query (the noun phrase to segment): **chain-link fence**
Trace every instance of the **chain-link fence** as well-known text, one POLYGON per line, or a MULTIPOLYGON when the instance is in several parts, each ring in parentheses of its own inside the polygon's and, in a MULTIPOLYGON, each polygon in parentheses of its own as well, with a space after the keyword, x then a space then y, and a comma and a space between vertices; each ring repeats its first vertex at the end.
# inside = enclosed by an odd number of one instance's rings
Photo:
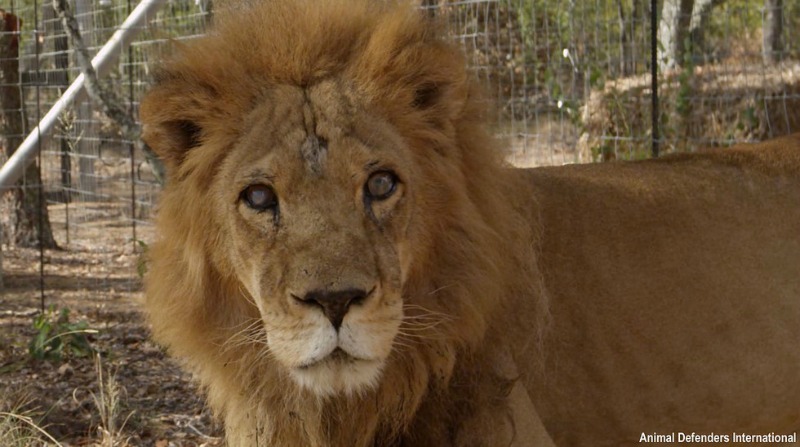
MULTIPOLYGON (((664 0, 653 2, 646 0, 424 0, 422 7, 445 21, 452 38, 465 46, 471 70, 497 101, 495 132, 508 141, 510 161, 523 166, 648 157, 652 143, 651 53, 658 52, 660 105, 655 114, 660 131, 656 136, 663 152, 760 139, 800 130, 800 3, 777 0, 664 0), (654 13, 658 34, 658 47, 650 45, 654 13)), ((35 166, 26 170, 21 187, 3 192, 2 219, 7 295, 36 293, 44 300, 58 300, 64 290, 76 293, 117 294, 140 290, 136 264, 150 237, 149 221, 161 187, 142 153, 122 136, 118 125, 87 100, 66 109, 52 133, 42 137, 35 166), (37 250, 41 242, 64 250, 37 250)), ((71 43, 48 1, 10 0, 4 4, 0 33, 2 151, 9 156, 80 72, 71 43)), ((212 22, 214 5, 208 0, 170 0, 130 47, 122 48, 118 65, 105 79, 135 116, 153 64, 169 39, 188 39, 203 33, 212 22)), ((135 0, 73 0, 70 5, 91 52, 102 46, 136 5, 135 0)))

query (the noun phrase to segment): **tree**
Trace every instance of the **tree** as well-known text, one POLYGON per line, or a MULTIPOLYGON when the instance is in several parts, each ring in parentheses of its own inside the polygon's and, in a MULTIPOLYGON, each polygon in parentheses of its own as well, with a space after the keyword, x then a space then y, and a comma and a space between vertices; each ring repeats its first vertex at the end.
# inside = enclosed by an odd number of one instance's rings
POLYGON ((631 10, 629 14, 626 13, 625 0, 617 0, 617 4, 618 18, 620 26, 620 73, 624 76, 629 76, 635 73, 635 48, 639 25, 644 22, 646 6, 646 0, 632 0, 631 10))
POLYGON ((708 27, 711 18, 711 14, 714 8, 724 3, 724 0, 696 0, 692 13, 689 36, 692 44, 692 50, 696 53, 704 53, 705 49, 705 32, 708 27))
POLYGON ((765 0, 763 28, 763 59, 765 64, 773 64, 782 60, 783 44, 782 40, 783 20, 783 0, 765 0))
POLYGON ((659 25, 658 38, 661 45, 659 52, 659 63, 661 69, 671 69, 683 66, 687 51, 702 52, 705 45, 705 32, 708 26, 714 8, 723 4, 725 0, 664 0, 661 20, 659 25))
POLYGON ((684 53, 686 49, 685 44, 694 6, 694 0, 664 0, 661 18, 658 31, 658 39, 660 44, 658 61, 661 69, 672 69, 682 66, 684 53))
MULTIPOLYGON (((10 157, 22 141, 26 125, 19 79, 19 30, 21 22, 15 15, 0 10, 0 48, 0 117, 4 139, 6 156, 10 157)), ((13 239, 16 245, 31 247, 41 246, 50 249, 58 247, 53 237, 45 200, 40 168, 36 163, 30 163, 25 170, 23 177, 18 186, 13 191, 13 205, 14 209, 13 222, 13 239)))

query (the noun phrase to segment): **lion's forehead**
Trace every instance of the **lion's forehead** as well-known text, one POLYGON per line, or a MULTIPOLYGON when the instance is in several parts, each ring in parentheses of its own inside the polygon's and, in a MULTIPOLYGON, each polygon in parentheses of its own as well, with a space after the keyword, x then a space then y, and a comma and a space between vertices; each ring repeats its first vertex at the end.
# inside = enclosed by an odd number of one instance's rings
POLYGON ((350 178, 367 163, 389 160, 391 165, 408 165, 411 160, 403 139, 389 122, 372 110, 344 80, 328 79, 306 87, 287 85, 274 86, 267 90, 246 117, 241 118, 245 121, 245 129, 229 154, 225 168, 229 175, 239 176, 240 180, 236 185, 241 187, 241 182, 260 177, 283 177, 282 182, 298 186, 305 184, 308 180, 322 176, 350 178))
POLYGON ((353 133, 355 129, 354 123, 365 118, 366 103, 360 99, 354 89, 348 86, 346 82, 338 79, 327 79, 308 86, 282 85, 272 85, 254 100, 246 122, 246 128, 264 128, 278 135, 290 128, 301 128, 310 133, 314 131, 324 131, 331 137, 353 133))

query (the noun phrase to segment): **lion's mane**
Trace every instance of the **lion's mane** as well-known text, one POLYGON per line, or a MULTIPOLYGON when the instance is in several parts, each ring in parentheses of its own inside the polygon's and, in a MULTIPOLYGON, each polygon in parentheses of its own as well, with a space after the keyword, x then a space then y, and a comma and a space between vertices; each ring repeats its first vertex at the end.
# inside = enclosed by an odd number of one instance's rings
MULTIPOLYGON (((445 444, 452 436, 453 425, 477 416, 470 412, 508 391, 509 378, 497 373, 500 333, 511 339, 524 320, 528 334, 542 327, 547 313, 534 254, 534 237, 523 201, 531 202, 519 177, 508 175, 499 150, 484 128, 488 106, 467 74, 462 52, 442 39, 437 26, 411 5, 363 0, 275 0, 238 4, 216 17, 215 29, 206 36, 180 45, 163 65, 141 108, 145 138, 167 164, 170 177, 159 203, 157 222, 160 239, 151 247, 146 306, 154 337, 188 365, 208 394, 209 405, 225 420, 228 430, 254 425, 269 445, 388 445, 401 439, 422 445, 445 444), (245 117, 272 84, 306 86, 333 76, 341 76, 399 132, 426 182, 415 216, 415 234, 408 235, 414 262, 402 288, 412 317, 416 305, 435 319, 419 336, 394 348, 378 388, 362 394, 321 399, 302 390, 284 376, 257 342, 240 336, 244 325, 259 318, 258 311, 237 280, 234 267, 225 256, 226 235, 220 226, 220 211, 208 205, 209 184, 235 141, 246 129, 245 117), (538 297, 531 305, 510 307, 511 298, 538 297)), ((536 338, 526 334, 516 341, 525 344, 536 338)))

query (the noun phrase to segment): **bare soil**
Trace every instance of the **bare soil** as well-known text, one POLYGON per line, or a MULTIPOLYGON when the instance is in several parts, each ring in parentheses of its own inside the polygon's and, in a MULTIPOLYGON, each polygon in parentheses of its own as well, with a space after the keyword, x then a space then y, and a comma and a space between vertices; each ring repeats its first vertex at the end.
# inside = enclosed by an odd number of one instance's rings
MULTIPOLYGON (((72 203, 70 226, 66 225, 66 208, 63 204, 50 207, 51 215, 62 250, 49 250, 44 253, 43 276, 39 250, 3 247, 3 266, 5 289, 0 295, 0 412, 9 411, 10 402, 22 398, 29 402, 24 408, 33 412, 35 421, 64 446, 99 445, 104 425, 93 397, 99 395, 99 379, 93 356, 68 356, 58 361, 33 360, 27 346, 37 332, 32 323, 38 314, 43 298, 46 307, 69 308, 71 321, 85 321, 98 333, 88 335, 91 345, 100 356, 105 375, 113 374, 120 387, 120 403, 117 410, 116 426, 124 425, 114 445, 125 446, 222 446, 221 430, 204 404, 202 394, 191 381, 191 376, 149 339, 149 330, 141 313, 142 285, 136 266, 141 256, 132 238, 132 224, 120 218, 122 211, 112 204, 72 203), (69 227, 69 243, 64 229, 69 227)), ((149 240, 153 229, 145 226, 138 229, 137 239, 149 240)))

